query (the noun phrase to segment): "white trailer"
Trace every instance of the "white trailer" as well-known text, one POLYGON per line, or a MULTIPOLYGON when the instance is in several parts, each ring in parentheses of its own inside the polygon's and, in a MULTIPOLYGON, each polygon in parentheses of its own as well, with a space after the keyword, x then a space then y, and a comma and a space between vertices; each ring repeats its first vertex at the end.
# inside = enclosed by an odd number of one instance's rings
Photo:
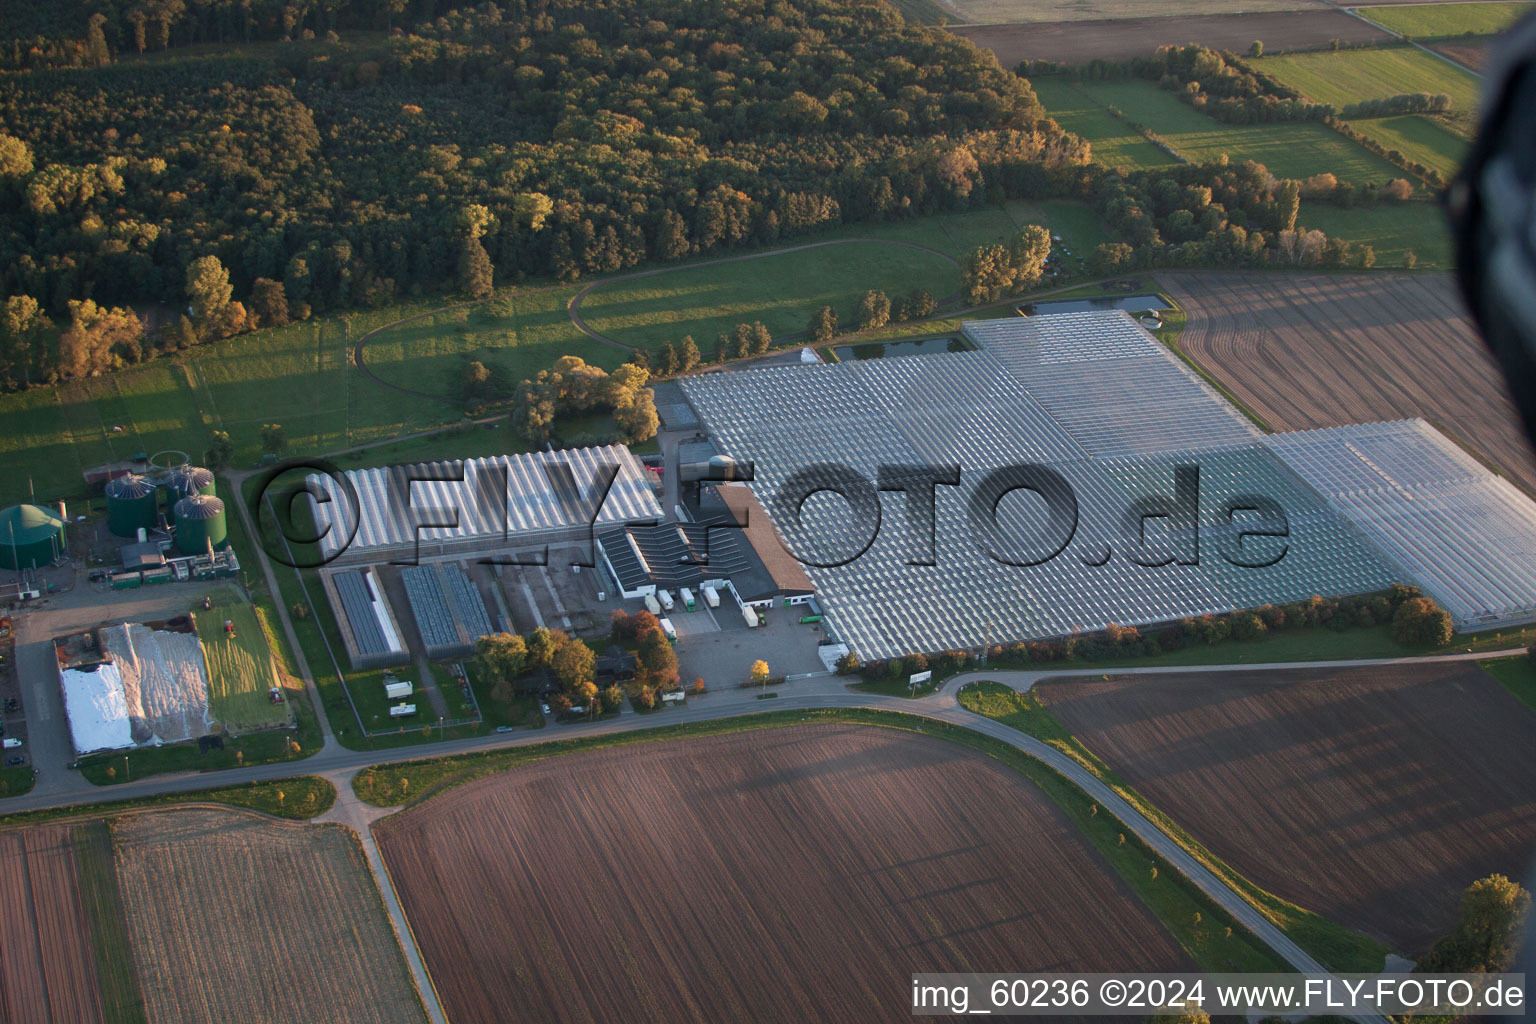
POLYGON ((679 689, 665 692, 661 694, 661 700, 665 703, 685 702, 686 692, 679 689))
POLYGON ((757 627, 759 624, 759 618, 755 609, 751 606, 747 605, 742 606, 743 617, 748 627, 757 627))
POLYGON ((679 596, 686 611, 695 611, 697 607, 693 592, 688 588, 685 587, 680 589, 679 596))
POLYGON ((706 584, 700 588, 707 605, 711 608, 718 608, 720 604, 720 598, 717 590, 712 586, 706 584))
POLYGON ((395 680, 384 684, 387 699, 395 700, 411 696, 414 690, 412 682, 405 680, 395 680))
POLYGON ((416 715, 416 705, 413 703, 394 705, 389 708, 389 716, 395 718, 411 716, 416 715))
POLYGON ((659 619, 659 624, 669 642, 676 643, 678 636, 672 623, 668 618, 663 617, 659 619))
POLYGON ((675 602, 670 592, 664 589, 657 590, 657 596, 662 608, 669 613, 673 611, 675 607, 675 602))
POLYGON ((644 602, 647 609, 654 615, 659 616, 662 611, 661 606, 654 595, 648 594, 644 596, 644 602))

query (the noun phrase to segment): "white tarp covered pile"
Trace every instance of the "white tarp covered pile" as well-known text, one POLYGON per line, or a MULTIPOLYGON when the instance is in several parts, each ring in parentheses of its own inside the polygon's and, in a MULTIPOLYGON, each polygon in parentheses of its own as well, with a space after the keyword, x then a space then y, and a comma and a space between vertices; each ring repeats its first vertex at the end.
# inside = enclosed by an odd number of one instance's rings
POLYGON ((128 747, 134 743, 121 676, 115 664, 105 663, 86 669, 61 669, 62 686, 75 749, 79 755, 98 750, 128 747))
POLYGON ((125 623, 100 629, 103 650, 111 656, 120 672, 129 715, 134 721, 136 742, 173 743, 207 735, 212 722, 209 706, 209 692, 202 650, 196 634, 155 630, 139 624, 125 623))

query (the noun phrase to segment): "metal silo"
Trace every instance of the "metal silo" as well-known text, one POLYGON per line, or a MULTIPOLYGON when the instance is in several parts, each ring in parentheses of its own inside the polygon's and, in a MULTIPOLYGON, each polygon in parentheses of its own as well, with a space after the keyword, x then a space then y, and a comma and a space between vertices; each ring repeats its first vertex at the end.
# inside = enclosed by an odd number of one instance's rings
POLYGON ((30 504, 9 507, 0 512, 0 567, 11 569, 36 568, 48 565, 63 552, 63 522, 49 510, 30 504))
POLYGON ((175 506, 174 511, 176 527, 175 538, 177 547, 183 554, 192 555, 206 552, 210 544, 215 548, 223 548, 227 543, 227 528, 225 506, 220 498, 210 495, 194 495, 181 499, 175 506))
POLYGON ((216 495, 216 484, 214 474, 205 468, 188 464, 184 464, 171 470, 166 483, 168 494, 168 504, 173 508, 183 498, 198 495, 216 495))
POLYGON ((157 521, 157 504, 155 487, 139 474, 129 473, 110 479, 105 486, 108 508, 108 526, 111 533, 117 536, 129 538, 136 537, 139 529, 154 529, 157 521))

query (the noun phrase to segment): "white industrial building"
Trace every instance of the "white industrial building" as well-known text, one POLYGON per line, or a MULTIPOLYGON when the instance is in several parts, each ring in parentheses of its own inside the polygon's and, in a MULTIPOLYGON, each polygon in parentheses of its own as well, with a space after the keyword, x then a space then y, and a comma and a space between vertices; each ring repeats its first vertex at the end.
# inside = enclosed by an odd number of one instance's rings
MULTIPOLYGON (((841 564, 805 566, 834 632, 865 660, 1102 630, 1111 623, 1138 626, 1274 603, 1381 590, 1396 582, 1422 583, 1431 594, 1454 594, 1452 585, 1430 584, 1429 562, 1391 552, 1362 510, 1313 483, 1308 471, 1122 311, 1105 311, 966 323, 963 330, 975 351, 877 358, 833 365, 783 366, 689 377, 681 382, 688 401, 723 453, 756 464, 751 488, 792 550, 811 561, 833 563, 838 552, 855 554, 868 531, 852 520, 843 499, 820 494, 805 501, 799 523, 779 492, 794 473, 843 464, 873 483, 882 465, 959 465, 961 484, 936 487, 935 565, 916 564, 905 494, 883 493, 880 528, 867 550, 841 564), (1034 566, 1010 566, 989 556, 972 533, 967 504, 988 471, 1029 462, 1049 468, 1069 484, 1078 506, 1078 526, 1061 554, 1034 566), (1133 544, 1126 527, 1147 498, 1173 499, 1176 466, 1199 467, 1199 564, 1185 564, 1195 533, 1153 526, 1133 544), (1279 504, 1288 525, 1288 537, 1238 536, 1233 523, 1248 524, 1254 495, 1279 504), (1151 567, 1131 560, 1155 561, 1164 548, 1174 563, 1151 567)), ((1002 535, 1022 542, 1042 535, 1044 505, 1029 492, 1016 492, 995 506, 1002 535)), ((1503 613, 1445 601, 1459 622, 1495 624, 1536 599, 1536 574, 1525 574, 1502 599, 1503 613)), ((1508 488, 1521 510, 1504 518, 1511 545, 1535 539, 1536 504, 1508 488)), ((1496 570, 1464 558, 1447 569, 1462 589, 1486 589, 1496 570)), ((1490 496, 1486 479, 1471 489, 1490 496)))

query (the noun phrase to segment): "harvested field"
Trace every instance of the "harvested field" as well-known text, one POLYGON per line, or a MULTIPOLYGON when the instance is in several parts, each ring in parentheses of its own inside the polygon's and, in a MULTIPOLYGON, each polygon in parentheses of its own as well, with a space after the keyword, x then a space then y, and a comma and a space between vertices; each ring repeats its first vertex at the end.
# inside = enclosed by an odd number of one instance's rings
POLYGON ((1351 43, 1375 43, 1390 40, 1392 35, 1375 25, 1339 10, 1314 9, 1255 13, 1126 18, 1112 21, 1069 20, 1047 23, 954 26, 953 32, 993 51, 1003 67, 1012 67, 1023 59, 1042 59, 1069 64, 1085 63, 1096 58, 1119 60, 1148 56, 1159 46, 1192 43, 1246 53, 1254 39, 1263 40, 1267 52, 1326 48, 1334 38, 1351 43))
POLYGON ((936 739, 876 727, 806 725, 565 755, 461 786, 375 826, 376 835, 449 1018, 459 1023, 538 1018, 553 1021, 891 1021, 907 1014, 909 972, 973 970, 1003 962, 1024 970, 1166 970, 1188 961, 1172 939, 1057 808, 1027 780, 982 756, 936 739))
POLYGON ((1476 666, 1405 665, 1386 668, 1145 676, 1047 682, 1037 690, 1053 715, 1134 788, 1238 872, 1277 895, 1390 943, 1408 956, 1421 955, 1455 923, 1460 890, 1493 871, 1522 878, 1536 837, 1536 715, 1476 666))
POLYGON ((1425 418, 1529 493, 1536 493, 1536 462, 1498 369, 1466 317, 1453 278, 1440 275, 1278 275, 1243 273, 1159 274, 1159 281, 1189 314, 1179 346, 1275 430, 1294 430, 1418 416, 1425 418))
POLYGON ((0 832, 0 1021, 48 1020, 58 1024, 104 1021, 98 992, 90 926, 77 883, 70 826, 48 826, 0 832))
POLYGON ((1431 45, 1430 48, 1463 66, 1480 73, 1484 70, 1488 57, 1489 48, 1487 39, 1459 42, 1448 42, 1431 45))
POLYGON ((148 1017, 157 1022, 331 1021, 393 1023, 426 1019, 356 838, 341 826, 290 825, 239 812, 188 809, 133 815, 113 822, 120 883, 148 1017))

